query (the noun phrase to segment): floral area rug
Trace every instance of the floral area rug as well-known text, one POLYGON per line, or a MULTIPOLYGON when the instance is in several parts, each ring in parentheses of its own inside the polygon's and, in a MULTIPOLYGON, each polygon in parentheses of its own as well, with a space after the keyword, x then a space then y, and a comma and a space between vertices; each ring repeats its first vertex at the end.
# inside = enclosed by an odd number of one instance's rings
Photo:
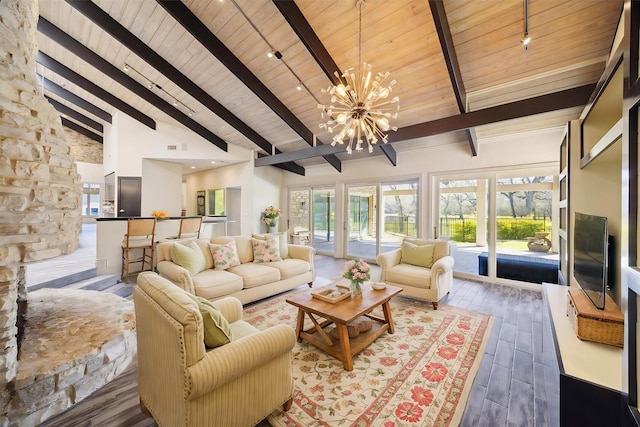
MULTIPOLYGON (((435 312, 430 303, 400 296, 390 300, 395 330, 394 334, 385 333, 354 357, 354 371, 345 371, 342 363, 309 343, 297 343, 293 350, 294 404, 287 413, 277 410, 267 420, 274 426, 381 426, 385 427, 406 426, 457 426, 460 422, 473 381, 479 367, 493 322, 491 315, 471 312, 441 303, 435 312)), ((294 328, 298 309, 285 302, 285 297, 279 297, 244 309, 244 319, 262 330, 274 324, 285 323, 294 328)), ((377 309, 373 313, 383 318, 381 310, 377 309)))

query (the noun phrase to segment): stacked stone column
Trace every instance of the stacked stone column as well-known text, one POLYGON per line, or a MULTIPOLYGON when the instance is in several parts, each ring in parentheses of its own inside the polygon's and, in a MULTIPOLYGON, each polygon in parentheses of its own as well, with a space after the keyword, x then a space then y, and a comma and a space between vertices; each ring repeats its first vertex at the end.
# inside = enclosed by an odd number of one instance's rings
POLYGON ((80 208, 81 186, 74 162, 70 144, 65 140, 58 114, 44 97, 37 78, 35 57, 37 52, 36 37, 38 13, 37 0, 0 0, 0 425, 5 424, 18 362, 17 334, 16 322, 18 309, 19 269, 22 263, 46 259, 73 252, 78 246, 81 218, 80 208))

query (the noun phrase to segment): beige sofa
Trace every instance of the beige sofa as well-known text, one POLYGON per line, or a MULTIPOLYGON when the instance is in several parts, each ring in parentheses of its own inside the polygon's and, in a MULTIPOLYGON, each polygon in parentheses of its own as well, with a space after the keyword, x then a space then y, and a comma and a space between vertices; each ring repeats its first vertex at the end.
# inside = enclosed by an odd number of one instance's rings
POLYGON ((433 245, 433 265, 429 268, 401 262, 402 258, 402 248, 377 255, 377 262, 381 269, 381 281, 403 288, 403 295, 407 295, 412 297, 431 301, 435 310, 439 300, 450 292, 453 282, 453 272, 454 260, 451 255, 449 243, 445 241, 417 239, 404 239, 419 246, 426 245, 433 245))
POLYGON ((288 245, 289 257, 281 261, 262 263, 254 263, 253 250, 251 238, 243 236, 231 236, 208 239, 199 239, 195 241, 205 257, 205 266, 204 270, 192 276, 188 270, 174 263, 171 256, 171 248, 175 241, 165 241, 157 245, 157 269, 159 274, 189 292, 212 301, 227 296, 237 297, 243 304, 255 301, 307 284, 311 287, 315 277, 314 264, 315 249, 309 246, 288 245), (223 244, 228 242, 234 239, 241 264, 226 270, 213 269, 214 264, 209 245, 211 243, 223 244))
POLYGON ((133 295, 136 313, 138 372, 138 385, 141 406, 150 412, 159 426, 207 427, 212 426, 254 426, 282 404, 285 410, 290 407, 293 387, 291 352, 296 340, 292 327, 280 324, 261 331, 242 320, 242 304, 236 298, 224 298, 213 303, 229 324, 232 335, 232 342, 207 350, 205 346, 203 317, 197 303, 184 291, 153 272, 139 273, 133 295))

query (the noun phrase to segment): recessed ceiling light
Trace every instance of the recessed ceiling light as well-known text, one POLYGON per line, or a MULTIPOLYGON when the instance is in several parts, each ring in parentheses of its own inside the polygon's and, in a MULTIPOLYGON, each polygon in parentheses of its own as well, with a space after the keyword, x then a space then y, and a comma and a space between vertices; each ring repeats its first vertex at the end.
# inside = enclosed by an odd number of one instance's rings
POLYGON ((215 164, 216 162, 215 161, 211 161, 211 164, 215 164))
POLYGON ((191 166, 191 169, 195 169, 197 167, 195 166, 191 166))
POLYGON ((270 59, 271 58, 273 57, 273 52, 268 52, 267 55, 270 59))

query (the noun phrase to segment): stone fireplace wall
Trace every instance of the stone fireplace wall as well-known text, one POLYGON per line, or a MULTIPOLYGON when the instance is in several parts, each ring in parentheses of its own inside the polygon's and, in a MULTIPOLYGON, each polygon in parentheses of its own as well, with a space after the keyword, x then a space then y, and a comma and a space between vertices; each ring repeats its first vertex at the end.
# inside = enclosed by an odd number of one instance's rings
POLYGON ((80 204, 82 191, 70 144, 65 140, 59 115, 43 96, 37 77, 35 57, 37 52, 36 37, 38 13, 38 0, 0 0, 0 425, 4 425, 9 407, 17 369, 17 337, 18 297, 21 280, 19 271, 21 264, 50 258, 73 252, 78 245, 81 222, 80 204))

